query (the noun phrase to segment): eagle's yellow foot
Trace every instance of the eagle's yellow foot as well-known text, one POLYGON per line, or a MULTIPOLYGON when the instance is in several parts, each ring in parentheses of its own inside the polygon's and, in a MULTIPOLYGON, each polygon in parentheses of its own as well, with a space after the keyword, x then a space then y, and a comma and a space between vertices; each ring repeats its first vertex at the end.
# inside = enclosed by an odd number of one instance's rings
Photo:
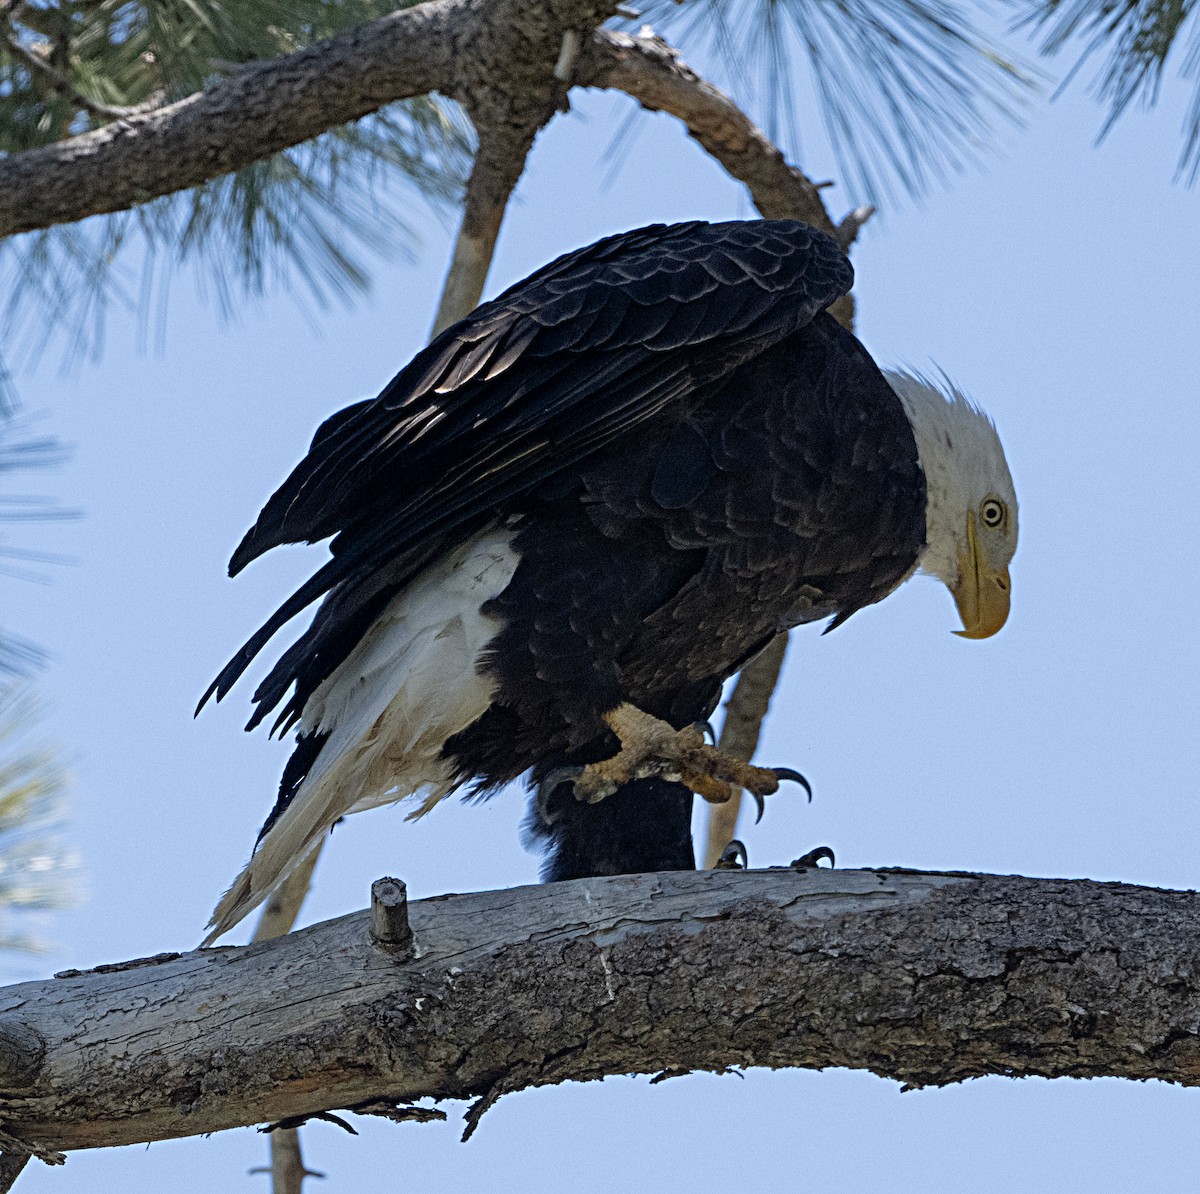
POLYGON ((811 790, 805 778, 791 769, 761 768, 731 757, 705 742, 704 727, 694 726, 680 730, 626 702, 603 716, 620 743, 620 750, 610 758, 555 775, 572 780, 576 799, 594 804, 633 780, 657 776, 682 784, 711 803, 724 803, 744 789, 754 797, 761 819, 764 796, 774 793, 783 779, 800 783, 811 797, 811 790))

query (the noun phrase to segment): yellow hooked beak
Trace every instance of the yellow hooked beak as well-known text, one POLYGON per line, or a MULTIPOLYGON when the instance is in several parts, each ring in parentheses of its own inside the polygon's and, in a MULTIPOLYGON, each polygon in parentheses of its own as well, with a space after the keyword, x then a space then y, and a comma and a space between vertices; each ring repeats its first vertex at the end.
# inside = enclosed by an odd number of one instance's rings
POLYGON ((951 590, 965 629, 953 632, 969 639, 982 639, 992 636, 1002 628, 1009 614, 1011 584, 1007 566, 994 564, 977 542, 975 515, 973 510, 968 513, 967 534, 967 548, 959 557, 959 581, 951 590))

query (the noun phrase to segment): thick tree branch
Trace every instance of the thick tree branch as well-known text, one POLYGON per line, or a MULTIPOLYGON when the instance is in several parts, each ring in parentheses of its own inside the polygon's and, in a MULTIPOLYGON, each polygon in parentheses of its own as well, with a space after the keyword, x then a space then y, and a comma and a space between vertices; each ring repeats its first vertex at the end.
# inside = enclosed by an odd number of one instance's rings
POLYGON ((18 1023, 45 1042, 37 1074, 6 1085, 0 1100, 5 1139, 46 1151, 149 1141, 355 1106, 391 1107, 425 1097, 458 1099, 609 1074, 752 1066, 860 1067, 913 1085, 944 1084, 984 1074, 1153 1078, 1200 1086, 1200 895, 1112 884, 899 871, 776 870, 618 877, 419 901, 409 906, 417 953, 409 960, 371 942, 366 912, 331 921, 268 942, 150 959, 0 991, 0 1022, 18 1023))
POLYGON ((244 66, 236 75, 175 103, 114 121, 100 129, 52 145, 0 158, 0 237, 118 210, 222 176, 404 98, 440 91, 462 101, 476 115, 486 90, 485 108, 499 96, 510 110, 525 110, 516 127, 527 129, 529 111, 561 103, 565 84, 618 88, 652 109, 668 112, 682 120, 699 143, 748 188, 763 216, 805 219, 849 245, 865 217, 862 208, 836 224, 825 210, 818 188, 793 166, 729 98, 695 74, 659 37, 596 31, 590 41, 578 38, 579 30, 593 30, 620 6, 611 0, 432 0, 354 28, 290 56, 244 66))
POLYGON ((433 0, 361 25, 289 56, 256 64, 181 101, 50 146, 9 155, 0 161, 0 237, 121 209, 216 178, 375 111, 393 101, 437 91, 470 102, 472 84, 484 74, 526 101, 535 82, 548 94, 562 88, 553 73, 566 29, 592 29, 613 13, 616 0, 433 0))

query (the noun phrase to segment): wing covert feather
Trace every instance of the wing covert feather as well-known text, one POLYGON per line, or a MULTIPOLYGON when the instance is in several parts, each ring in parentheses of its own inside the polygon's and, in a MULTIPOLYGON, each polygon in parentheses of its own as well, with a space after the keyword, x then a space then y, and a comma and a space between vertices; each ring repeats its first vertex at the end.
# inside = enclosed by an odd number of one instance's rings
POLYGON ((806 324, 852 286, 853 272, 845 255, 827 236, 794 220, 656 225, 611 237, 552 262, 441 334, 392 380, 379 396, 333 415, 319 427, 308 453, 268 502, 230 561, 231 575, 274 545, 332 539, 334 558, 290 598, 234 658, 209 691, 222 696, 269 637, 304 606, 344 580, 412 551, 422 538, 454 531, 514 496, 537 486, 592 454, 806 324))

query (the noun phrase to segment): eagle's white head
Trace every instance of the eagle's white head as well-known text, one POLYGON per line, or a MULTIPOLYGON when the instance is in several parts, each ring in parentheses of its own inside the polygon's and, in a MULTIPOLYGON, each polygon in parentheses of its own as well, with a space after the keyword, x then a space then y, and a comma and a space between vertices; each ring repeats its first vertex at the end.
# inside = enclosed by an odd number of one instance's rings
POLYGON ((899 397, 913 428, 927 487, 926 544, 919 560, 919 570, 941 578, 954 596, 963 625, 962 636, 982 639, 998 632, 1009 615, 1011 588, 1009 566, 1018 542, 1018 510, 1015 491, 1001 442, 991 420, 945 378, 941 388, 923 376, 900 372, 886 372, 887 379, 899 397))

